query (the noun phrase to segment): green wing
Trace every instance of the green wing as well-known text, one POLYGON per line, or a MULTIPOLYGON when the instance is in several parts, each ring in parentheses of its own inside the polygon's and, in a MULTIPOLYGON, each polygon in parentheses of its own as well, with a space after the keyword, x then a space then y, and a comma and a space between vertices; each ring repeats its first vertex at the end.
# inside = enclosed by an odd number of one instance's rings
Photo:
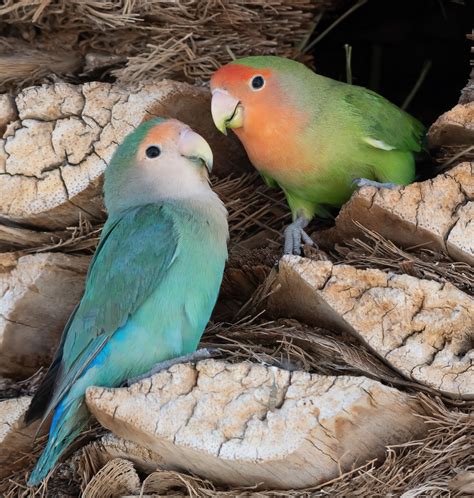
POLYGON ((270 176, 260 171, 260 174, 267 186, 274 188, 274 187, 278 187, 278 183, 270 176))
POLYGON ((47 417, 70 387, 93 360, 117 329, 125 324, 129 316, 133 314, 155 289, 173 262, 178 250, 178 236, 171 218, 160 205, 149 205, 128 210, 119 219, 108 220, 103 230, 101 240, 88 272, 85 291, 82 300, 66 326, 56 357, 42 384, 54 389, 52 394, 40 388, 32 401, 26 420, 30 421, 43 415, 43 420, 47 417))
POLYGON ((421 144, 425 129, 421 123, 410 115, 376 93, 361 87, 351 86, 344 97, 350 111, 360 119, 359 123, 365 135, 363 139, 373 147, 385 150, 397 150, 409 152, 419 152, 422 148, 421 144))

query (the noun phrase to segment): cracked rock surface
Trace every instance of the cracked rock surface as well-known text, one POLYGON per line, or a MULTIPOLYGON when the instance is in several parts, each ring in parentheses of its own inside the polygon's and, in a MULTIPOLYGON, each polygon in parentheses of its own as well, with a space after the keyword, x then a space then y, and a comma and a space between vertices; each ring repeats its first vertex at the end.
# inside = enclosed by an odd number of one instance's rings
POLYGON ((24 428, 23 417, 29 405, 31 399, 28 395, 23 397, 0 401, 0 478, 8 476, 10 472, 23 465, 22 460, 31 448, 32 446, 35 427, 24 428))
POLYGON ((33 255, 19 256, 13 253, 2 253, 0 257, 0 375, 23 379, 29 377, 41 366, 46 366, 50 363, 66 321, 82 295, 85 278, 90 259, 88 256, 73 256, 57 253, 41 253, 33 255))
POLYGON ((406 441, 423 433, 426 427, 416 413, 421 409, 414 400, 405 394, 364 377, 330 376, 288 371, 247 362, 232 364, 224 361, 207 360, 194 364, 180 364, 126 388, 90 387, 86 394, 88 407, 101 424, 119 436, 144 446, 162 457, 164 468, 185 470, 218 482, 234 485, 256 485, 288 489, 314 485, 337 476, 342 471, 384 454, 385 445, 406 441))
POLYGON ((455 106, 454 108, 441 115, 431 127, 427 136, 430 147, 435 148, 445 145, 469 145, 474 143, 474 102, 466 102, 455 106))
POLYGON ((363 232, 353 222, 358 221, 365 227, 404 247, 426 244, 425 247, 446 252, 453 259, 474 264, 474 163, 465 162, 433 179, 394 189, 377 189, 373 187, 365 187, 354 194, 350 200, 341 210, 336 220, 336 227, 325 232, 323 238, 330 242, 341 242, 350 238, 363 236, 363 232))
POLYGON ((27 88, 19 93, 14 100, 6 98, 0 101, 0 128, 6 128, 0 143, 0 216, 13 221, 46 229, 56 229, 77 224, 80 213, 93 221, 104 217, 101 190, 102 175, 117 145, 141 122, 154 116, 175 117, 187 123, 208 139, 215 154, 216 173, 224 175, 235 169, 244 156, 243 148, 235 142, 226 140, 214 127, 209 110, 210 98, 207 89, 194 87, 187 84, 165 80, 158 83, 134 87, 126 87, 105 83, 93 82, 77 85, 62 83, 27 88))
POLYGON ((8 124, 16 119, 17 115, 15 104, 13 99, 14 98, 7 94, 0 94, 0 133, 3 134, 8 124))
POLYGON ((294 256, 285 256, 280 262, 278 275, 275 285, 280 287, 271 296, 268 304, 273 313, 288 315, 306 322, 349 332, 356 335, 376 353, 406 377, 435 389, 449 396, 469 399, 474 398, 474 299, 449 283, 443 284, 406 275, 398 275, 374 269, 360 270, 347 265, 334 265, 328 261, 315 261, 294 256))

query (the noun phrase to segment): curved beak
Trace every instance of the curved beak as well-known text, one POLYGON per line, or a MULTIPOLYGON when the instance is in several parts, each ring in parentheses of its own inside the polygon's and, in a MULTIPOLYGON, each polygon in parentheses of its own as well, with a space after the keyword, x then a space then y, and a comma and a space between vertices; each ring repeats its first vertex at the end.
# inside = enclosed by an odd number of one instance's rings
POLYGON ((197 133, 187 127, 181 132, 178 146, 178 150, 180 154, 194 161, 202 162, 205 165, 209 172, 211 172, 213 164, 213 153, 207 141, 197 133))
POLYGON ((242 126, 243 121, 242 108, 239 104, 241 103, 225 90, 217 88, 212 91, 211 113, 214 123, 218 130, 227 136, 227 128, 238 128, 242 126))

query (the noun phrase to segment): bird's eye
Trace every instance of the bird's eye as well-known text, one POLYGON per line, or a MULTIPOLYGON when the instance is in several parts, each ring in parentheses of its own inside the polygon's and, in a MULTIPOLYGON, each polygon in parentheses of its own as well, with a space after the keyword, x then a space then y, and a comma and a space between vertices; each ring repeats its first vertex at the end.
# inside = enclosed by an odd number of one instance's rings
POLYGON ((151 158, 155 158, 158 157, 161 153, 161 151, 159 147, 154 145, 150 146, 146 149, 146 156, 151 159, 151 158))
POLYGON ((264 87, 265 82, 264 78, 262 76, 258 75, 259 76, 255 76, 251 81, 251 87, 255 90, 259 90, 264 87))

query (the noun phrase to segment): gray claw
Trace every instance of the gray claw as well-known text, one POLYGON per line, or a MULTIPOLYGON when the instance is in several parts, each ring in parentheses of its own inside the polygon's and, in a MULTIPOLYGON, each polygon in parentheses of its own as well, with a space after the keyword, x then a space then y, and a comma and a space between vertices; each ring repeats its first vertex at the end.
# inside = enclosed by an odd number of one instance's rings
POLYGON ((314 242, 303 229, 308 225, 309 221, 303 217, 299 217, 291 224, 285 228, 284 233, 285 240, 284 243, 284 254, 286 255, 290 254, 301 255, 301 250, 302 242, 309 245, 314 246, 315 244, 314 242))
POLYGON ((382 188, 393 189, 397 187, 398 185, 394 183, 389 182, 385 183, 383 183, 376 181, 363 178, 355 178, 352 182, 352 184, 356 186, 357 188, 361 188, 367 186, 378 188, 382 188))
POLYGON ((300 231, 303 241, 303 243, 311 246, 315 246, 316 245, 315 243, 307 233, 303 230, 300 231))

